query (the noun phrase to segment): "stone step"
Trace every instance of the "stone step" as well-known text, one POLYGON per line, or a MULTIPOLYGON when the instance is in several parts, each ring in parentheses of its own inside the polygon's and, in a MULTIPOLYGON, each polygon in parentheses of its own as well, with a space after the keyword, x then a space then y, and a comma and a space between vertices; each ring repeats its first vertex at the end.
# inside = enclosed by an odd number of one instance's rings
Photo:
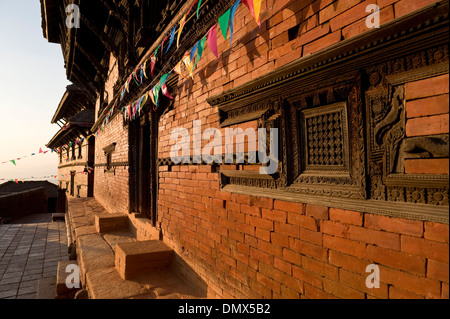
POLYGON ((78 263, 80 267, 80 272, 81 280, 83 287, 85 284, 85 280, 86 274, 90 271, 98 269, 114 267, 114 253, 109 244, 98 234, 86 234, 77 238, 77 249, 78 263))
POLYGON ((128 226, 128 216, 124 214, 112 214, 105 213, 101 214, 95 214, 95 228, 98 233, 103 233, 120 230, 126 229, 128 226))
POLYGON ((67 297, 67 299, 73 299, 77 291, 81 289, 80 274, 79 268, 77 262, 72 260, 64 260, 58 262, 56 284, 56 292, 59 298, 67 297), (72 286, 69 289, 68 284, 72 286))
POLYGON ((125 242, 116 244, 115 255, 115 267, 122 279, 128 279, 142 272, 153 270, 159 270, 167 268, 171 264, 174 251, 161 241, 157 240, 149 240, 147 241, 125 242))
POLYGON ((87 274, 87 287, 89 291, 89 297, 92 299, 195 299, 206 298, 205 294, 189 285, 175 273, 169 269, 161 270, 156 270, 149 272, 143 273, 135 278, 129 280, 121 278, 115 268, 101 269, 92 271, 87 274))

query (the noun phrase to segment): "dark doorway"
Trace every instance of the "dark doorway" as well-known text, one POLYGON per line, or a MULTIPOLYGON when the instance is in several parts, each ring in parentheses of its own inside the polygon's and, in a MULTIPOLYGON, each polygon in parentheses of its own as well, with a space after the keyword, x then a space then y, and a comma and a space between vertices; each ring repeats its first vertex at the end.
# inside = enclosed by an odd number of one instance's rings
POLYGON ((133 121, 129 125, 129 133, 130 151, 129 155, 130 161, 130 212, 134 212, 150 219, 155 225, 156 219, 156 191, 157 157, 156 153, 157 133, 155 117, 151 112, 133 121))

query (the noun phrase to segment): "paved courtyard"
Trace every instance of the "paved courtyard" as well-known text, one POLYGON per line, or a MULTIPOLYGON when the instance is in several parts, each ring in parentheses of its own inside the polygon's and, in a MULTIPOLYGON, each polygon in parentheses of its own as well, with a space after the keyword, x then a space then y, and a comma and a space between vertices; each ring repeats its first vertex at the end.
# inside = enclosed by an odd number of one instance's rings
POLYGON ((7 225, 0 225, 0 299, 35 299, 39 280, 43 278, 56 277, 58 260, 68 260, 66 230, 64 222, 52 222, 52 218, 51 214, 40 214, 27 216, 12 223, 7 225))

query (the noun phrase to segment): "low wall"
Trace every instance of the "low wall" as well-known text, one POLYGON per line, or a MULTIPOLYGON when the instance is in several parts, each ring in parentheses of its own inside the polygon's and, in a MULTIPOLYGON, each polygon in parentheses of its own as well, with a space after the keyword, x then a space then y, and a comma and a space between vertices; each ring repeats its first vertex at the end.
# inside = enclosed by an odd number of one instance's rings
POLYGON ((48 199, 47 194, 45 188, 40 188, 32 190, 23 192, 0 196, 0 218, 7 218, 16 219, 27 215, 47 213, 48 211, 48 199))

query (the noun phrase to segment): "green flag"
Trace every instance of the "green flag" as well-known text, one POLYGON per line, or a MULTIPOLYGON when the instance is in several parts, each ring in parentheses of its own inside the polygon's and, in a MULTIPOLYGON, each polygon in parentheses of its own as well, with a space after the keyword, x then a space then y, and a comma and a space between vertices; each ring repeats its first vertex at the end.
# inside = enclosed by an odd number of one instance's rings
POLYGON ((231 12, 231 8, 230 7, 219 19, 219 24, 223 35, 225 40, 227 39, 227 34, 229 23, 230 16, 231 12))
POLYGON ((16 167, 16 163, 15 160, 10 160, 11 164, 12 162, 16 167))
POLYGON ((203 53, 205 47, 206 37, 206 35, 199 43, 197 54, 197 58, 193 68, 195 69, 195 68, 203 53))

